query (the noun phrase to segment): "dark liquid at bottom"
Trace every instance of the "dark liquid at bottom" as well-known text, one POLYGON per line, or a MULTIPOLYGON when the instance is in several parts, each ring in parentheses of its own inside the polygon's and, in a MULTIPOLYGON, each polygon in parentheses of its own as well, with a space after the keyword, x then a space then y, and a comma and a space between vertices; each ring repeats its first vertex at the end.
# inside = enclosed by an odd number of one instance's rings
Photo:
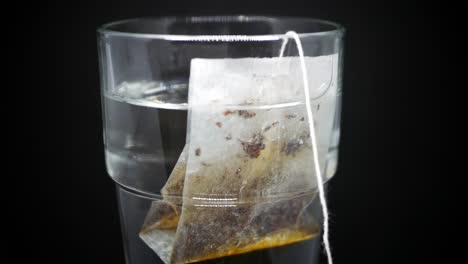
POLYGON ((209 260, 208 261, 196 262, 202 264, 294 264, 318 264, 319 242, 319 238, 317 237, 302 242, 294 243, 289 245, 261 250, 251 252, 238 255, 209 260))
MULTIPOLYGON (((136 194, 123 188, 116 184, 117 194, 119 203, 122 233, 126 262, 128 264, 165 264, 150 247, 148 247, 138 235, 141 229, 144 220, 153 200, 136 194)), ((318 264, 319 257, 320 237, 316 237, 300 242, 293 243, 288 245, 259 250, 237 255, 202 261, 193 263, 208 264, 318 264)))

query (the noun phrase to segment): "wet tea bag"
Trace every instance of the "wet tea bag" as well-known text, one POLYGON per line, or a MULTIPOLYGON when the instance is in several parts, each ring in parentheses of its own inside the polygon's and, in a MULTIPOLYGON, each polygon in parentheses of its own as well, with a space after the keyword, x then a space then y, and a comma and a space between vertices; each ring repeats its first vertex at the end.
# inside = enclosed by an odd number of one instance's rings
MULTIPOLYGON (((299 57, 279 58, 207 59, 192 59, 191 66, 189 101, 189 129, 186 168, 183 191, 183 201, 169 263, 190 263, 289 244, 311 238, 319 233, 319 227, 310 211, 310 205, 315 196, 317 186, 312 159, 313 155, 306 115, 299 57)), ((313 100, 319 162, 323 166, 330 139, 336 94, 336 55, 304 58, 309 74, 310 93, 313 100)))
POLYGON ((174 168, 161 192, 164 200, 152 202, 150 209, 148 212, 141 231, 139 235, 142 239, 165 263, 169 263, 169 259, 171 254, 175 238, 176 230, 178 224, 181 211, 182 195, 186 168, 187 146, 185 146, 174 168))

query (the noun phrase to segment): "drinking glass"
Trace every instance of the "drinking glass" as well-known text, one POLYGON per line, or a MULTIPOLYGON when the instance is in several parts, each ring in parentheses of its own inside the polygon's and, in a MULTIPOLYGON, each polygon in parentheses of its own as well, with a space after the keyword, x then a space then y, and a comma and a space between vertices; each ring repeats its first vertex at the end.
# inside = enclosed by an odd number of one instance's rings
MULTIPOLYGON (((313 57, 336 55, 337 63, 335 90, 331 102, 333 106, 325 115, 332 125, 328 133, 328 146, 322 171, 325 181, 331 178, 336 172, 339 136, 341 99, 341 71, 344 28, 336 23, 309 18, 240 16, 186 17, 140 18, 115 22, 104 25, 97 30, 101 85, 106 170, 116 185, 126 263, 133 264, 152 264, 163 263, 159 256, 138 236, 152 203, 163 200, 161 191, 173 169, 186 143, 188 108, 188 95, 191 60, 195 58, 217 59, 230 58, 277 58, 283 42, 285 32, 296 31, 303 46, 304 56, 313 57), (236 36, 249 36, 244 40, 239 42, 236 36), (216 39, 219 35, 235 37, 216 39)), ((279 264, 284 263, 309 264, 318 263, 320 236, 283 246, 252 251, 247 253, 205 260, 198 263, 270 263, 279 264)), ((298 56, 297 44, 290 40, 284 51, 284 56, 298 56)), ((320 203, 315 199, 310 208, 319 223, 321 215, 320 203)), ((321 98, 310 98, 312 105, 317 101, 321 98)))

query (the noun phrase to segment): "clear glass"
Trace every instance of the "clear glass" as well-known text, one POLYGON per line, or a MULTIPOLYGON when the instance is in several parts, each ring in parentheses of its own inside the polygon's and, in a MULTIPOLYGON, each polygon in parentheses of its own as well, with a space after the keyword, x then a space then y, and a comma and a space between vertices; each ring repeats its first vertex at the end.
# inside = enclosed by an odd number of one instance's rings
MULTIPOLYGON (((286 32, 292 30, 298 33, 306 57, 335 56, 336 67, 333 94, 326 90, 310 99, 316 113, 323 112, 324 119, 332 125, 326 132, 327 148, 324 157, 323 175, 326 181, 335 174, 337 164, 341 101, 341 71, 344 28, 335 23, 321 20, 304 18, 234 16, 230 17, 180 17, 131 19, 107 24, 98 29, 98 45, 100 65, 106 166, 108 173, 116 183, 127 264, 164 263, 156 253, 141 239, 140 234, 149 210, 154 204, 168 199, 161 191, 167 183, 187 142, 188 126, 188 97, 191 62, 194 58, 214 59, 237 58, 277 58, 286 32), (213 40, 217 35, 250 36, 246 40, 224 39, 213 40), (320 105, 327 93, 330 99, 328 108, 320 105)), ((226 255, 201 259, 198 263, 309 263, 318 263, 319 237, 315 235, 309 239, 279 246, 259 248, 226 255)), ((319 199, 315 199, 304 210, 313 215, 317 223, 321 222, 319 199)), ((284 56, 298 57, 295 41, 290 41, 284 50, 284 56)), ((170 263, 189 262, 184 260, 176 260, 173 255, 170 263)), ((278 198, 268 196, 268 203, 278 198)), ((235 202, 229 206, 242 207, 235 202)), ((282 200, 289 193, 281 193, 282 200)), ((183 197, 172 197, 181 202, 183 197)), ((256 194, 256 204, 261 195, 256 194)), ((321 233, 319 224, 316 234, 321 233)))

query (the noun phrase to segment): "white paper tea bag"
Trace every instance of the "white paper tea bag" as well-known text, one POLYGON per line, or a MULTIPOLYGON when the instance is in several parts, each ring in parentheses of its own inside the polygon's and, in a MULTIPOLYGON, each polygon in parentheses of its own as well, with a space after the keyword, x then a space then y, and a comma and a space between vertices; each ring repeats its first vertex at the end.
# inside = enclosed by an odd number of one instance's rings
MULTIPOLYGON (((315 196, 317 186, 312 160, 313 156, 304 102, 303 86, 299 58, 246 58, 242 59, 192 59, 189 89, 189 126, 187 164, 183 192, 183 203, 169 263, 187 263, 244 253, 256 250, 289 244, 311 238, 320 231, 310 212, 310 204, 315 196)), ((336 92, 336 55, 305 58, 309 81, 311 98, 313 99, 316 132, 320 164, 324 164, 328 148, 334 115, 336 92)))

